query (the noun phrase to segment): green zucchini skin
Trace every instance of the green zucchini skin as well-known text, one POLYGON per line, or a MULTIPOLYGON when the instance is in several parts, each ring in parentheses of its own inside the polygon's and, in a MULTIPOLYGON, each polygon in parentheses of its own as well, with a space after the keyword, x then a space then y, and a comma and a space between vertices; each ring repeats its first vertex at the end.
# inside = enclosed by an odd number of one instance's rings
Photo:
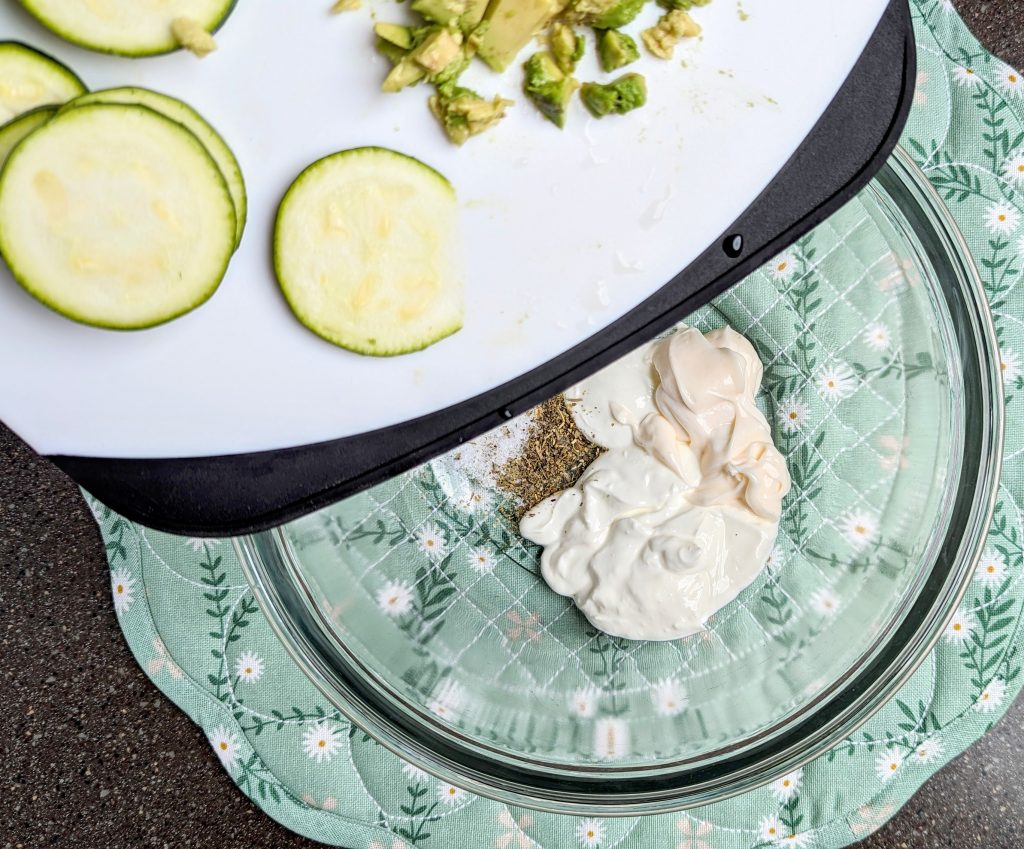
MULTIPOLYGON (((145 58, 170 54, 183 48, 170 35, 166 44, 135 49, 117 48, 84 39, 57 22, 51 20, 37 8, 34 0, 17 0, 22 7, 45 27, 59 37, 72 44, 95 52, 128 58, 145 58)), ((225 0, 225 6, 217 19, 209 25, 209 30, 213 35, 222 28, 237 6, 239 0, 225 0)))
MULTIPOLYGON (((24 111, 30 111, 38 106, 51 105, 59 105, 88 92, 88 88, 79 76, 62 62, 34 47, 19 41, 0 41, 0 62, 23 62, 41 68, 63 83, 65 90, 60 96, 46 102, 37 102, 24 111)), ((24 113, 20 111, 5 122, 0 123, 9 123, 24 113)))
POLYGON ((59 107, 52 105, 38 107, 22 114, 0 127, 0 173, 10 155, 22 141, 50 120, 57 114, 59 107))
MULTIPOLYGON (((0 175, 0 255, 6 262, 14 278, 30 295, 55 312, 74 321, 94 327, 113 330, 141 330, 167 323, 199 307, 213 296, 225 276, 233 253, 234 209, 226 182, 216 163, 202 144, 186 127, 143 105, 93 104, 57 116, 15 148, 0 175), (73 286, 74 271, 61 273, 60 279, 55 275, 44 281, 25 271, 24 265, 32 263, 32 257, 20 248, 8 215, 21 216, 24 205, 11 188, 22 160, 29 161, 44 134, 65 130, 65 122, 88 119, 91 113, 110 113, 112 109, 120 113, 125 123, 126 134, 130 134, 130 114, 138 115, 140 120, 153 122, 178 144, 203 175, 222 216, 215 212, 208 223, 221 228, 222 245, 213 244, 212 259, 208 268, 204 268, 198 285, 192 285, 191 290, 164 309, 127 319, 113 318, 85 310, 62 299, 55 291, 73 286)), ((169 279, 173 286, 174 274, 170 271, 169 279)), ((187 251, 193 251, 193 243, 188 243, 187 251)), ((182 280, 180 270, 176 280, 182 280)))

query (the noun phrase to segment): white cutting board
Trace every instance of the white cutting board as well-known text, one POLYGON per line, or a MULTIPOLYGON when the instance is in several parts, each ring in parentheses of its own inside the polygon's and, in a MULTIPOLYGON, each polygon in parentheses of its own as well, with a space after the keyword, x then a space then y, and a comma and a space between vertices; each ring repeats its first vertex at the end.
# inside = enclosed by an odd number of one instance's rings
MULTIPOLYGON (((331 0, 244 0, 218 35, 219 51, 201 62, 187 53, 135 60, 97 55, 64 43, 29 18, 13 0, 0 0, 0 38, 22 40, 68 63, 92 89, 123 85, 143 85, 178 96, 195 107, 221 131, 241 163, 249 189, 250 213, 245 238, 218 293, 204 307, 166 326, 122 334, 76 325, 35 302, 0 268, 0 418, 41 453, 126 458, 205 456, 280 448, 352 435, 436 411, 497 386, 554 357, 615 320, 666 283, 738 217, 800 144, 848 75, 885 9, 886 0, 718 0, 694 12, 705 35, 679 47, 672 62, 645 56, 633 68, 648 78, 649 103, 631 115, 595 121, 577 101, 562 133, 544 121, 519 93, 521 71, 515 66, 500 78, 481 66, 468 77, 481 93, 511 96, 517 103, 503 124, 457 149, 444 139, 428 110, 423 86, 390 96, 378 91, 389 64, 373 50, 372 20, 403 20, 405 8, 387 0, 373 0, 361 10, 331 17, 331 0), (362 145, 388 146, 421 159, 448 177, 459 195, 467 281, 465 329, 425 351, 388 360, 363 357, 329 345, 296 323, 279 293, 270 264, 270 236, 278 202, 297 173, 329 152, 362 145)), ((591 42, 579 78, 598 79, 591 42)), ((652 3, 631 33, 657 19, 652 3)))

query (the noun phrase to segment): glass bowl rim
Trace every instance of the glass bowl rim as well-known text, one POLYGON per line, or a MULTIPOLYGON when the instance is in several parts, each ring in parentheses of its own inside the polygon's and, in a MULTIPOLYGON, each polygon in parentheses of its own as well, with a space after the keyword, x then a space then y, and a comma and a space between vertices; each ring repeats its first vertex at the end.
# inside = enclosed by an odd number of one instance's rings
MULTIPOLYGON (((909 155, 899 147, 865 191, 879 191, 906 217, 908 200, 931 235, 939 240, 941 253, 929 257, 931 265, 949 264, 969 327, 955 326, 963 357, 963 334, 971 332, 970 354, 979 374, 964 374, 965 391, 978 393, 982 420, 977 434, 977 477, 962 534, 957 541, 947 535, 941 547, 955 546, 951 564, 930 601, 922 593, 916 597, 909 612, 886 644, 876 644, 876 655, 882 655, 894 644, 899 648, 877 675, 871 672, 884 658, 875 656, 850 678, 847 670, 823 695, 810 700, 775 727, 740 745, 716 749, 702 758, 727 756, 728 770, 687 759, 684 770, 673 764, 659 765, 655 776, 636 779, 637 767, 618 768, 614 764, 566 766, 514 758, 429 717, 403 699, 380 691, 370 681, 375 675, 350 654, 347 662, 362 668, 363 676, 344 676, 327 658, 335 651, 314 597, 301 580, 282 528, 232 541, 247 579, 273 631, 304 674, 343 715, 399 757, 475 794, 535 810, 579 815, 622 816, 670 812, 725 799, 764 784, 811 761, 854 732, 880 710, 926 659, 966 592, 986 538, 997 494, 1001 467, 1004 410, 997 341, 983 287, 966 242, 945 204, 909 155), (900 202, 878 184, 888 178, 909 195, 900 202), (609 793, 607 787, 588 789, 599 782, 627 789, 609 793), (911 614, 925 601, 928 608, 919 620, 911 614), (524 774, 541 780, 532 784, 523 783, 524 774), (697 776, 696 780, 679 785, 682 776, 697 776), (757 742, 769 734, 778 735, 769 742, 757 742), (774 745, 781 736, 789 745, 774 745), (768 758, 759 755, 768 746, 768 758)), ((958 482, 957 503, 967 496, 958 482)), ((935 560, 926 584, 936 579, 935 560)))

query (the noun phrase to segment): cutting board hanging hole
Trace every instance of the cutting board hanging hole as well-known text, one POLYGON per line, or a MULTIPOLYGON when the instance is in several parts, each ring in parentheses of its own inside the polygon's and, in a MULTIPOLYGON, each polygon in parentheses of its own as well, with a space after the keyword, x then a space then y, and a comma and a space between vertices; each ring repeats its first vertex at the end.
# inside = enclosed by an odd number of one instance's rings
POLYGON ((742 254, 744 246, 744 240, 741 234, 734 234, 726 237, 723 243, 723 249, 726 255, 733 259, 737 258, 742 254))

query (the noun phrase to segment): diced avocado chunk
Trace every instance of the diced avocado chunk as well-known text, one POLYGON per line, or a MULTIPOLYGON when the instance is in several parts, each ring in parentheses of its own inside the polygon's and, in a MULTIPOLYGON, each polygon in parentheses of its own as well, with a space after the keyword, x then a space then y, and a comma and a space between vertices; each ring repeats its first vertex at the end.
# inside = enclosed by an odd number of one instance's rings
POLYGON ((468 0, 465 12, 462 15, 459 20, 459 26, 467 35, 475 30, 482 22, 488 6, 488 0, 468 0))
POLYGON ((399 64, 407 55, 408 51, 403 49, 384 39, 378 37, 376 45, 378 51, 390 60, 393 66, 399 64))
POLYGON ((397 62, 382 83, 382 90, 386 92, 396 92, 415 84, 425 78, 427 71, 412 58, 410 54, 406 54, 397 62))
POLYGON ((658 0, 658 4, 666 9, 679 9, 685 11, 695 7, 702 7, 709 4, 712 0, 658 0))
POLYGON ((524 91, 543 115, 560 129, 564 127, 567 108, 573 94, 580 85, 575 79, 563 73, 552 55, 547 52, 540 52, 532 55, 524 65, 525 76, 524 91))
POLYGON ((466 36, 466 44, 468 49, 475 55, 478 51, 481 43, 490 26, 489 21, 484 21, 479 24, 466 36))
POLYGON ((603 71, 611 72, 631 63, 639 58, 639 49, 634 39, 627 34, 616 30, 598 30, 597 35, 597 47, 600 64, 603 71))
POLYGON ((413 0, 410 8, 429 21, 445 26, 465 13, 468 5, 467 0, 413 0))
POLYGON ((428 79, 432 82, 439 85, 449 83, 453 83, 463 72, 471 62, 473 53, 464 46, 460 50, 458 56, 454 59, 440 71, 428 74, 428 79))
POLYGON ((462 48, 462 35, 460 31, 434 26, 412 32, 414 47, 400 59, 385 79, 381 89, 387 92, 395 92, 414 84, 426 77, 432 80, 447 79, 463 70, 468 59, 462 48))
POLYGON ((564 9, 566 0, 491 0, 484 19, 489 25, 480 42, 478 54, 493 70, 502 71, 507 68, 538 31, 543 29, 564 9))
POLYGON ((560 22, 553 26, 550 36, 550 48, 557 65, 566 74, 572 73, 576 65, 584 53, 585 43, 583 37, 576 34, 572 27, 560 22))
POLYGON ((360 9, 362 5, 362 0, 336 0, 331 9, 332 13, 337 14, 348 11, 354 11, 360 9))
POLYGON ((641 32, 641 37, 648 50, 655 56, 665 59, 671 59, 676 45, 683 37, 693 37, 701 34, 701 27, 684 11, 675 9, 660 17, 658 24, 641 32))
POLYGON ((586 83, 581 87, 581 100, 594 117, 601 118, 610 114, 624 114, 644 105, 646 101, 646 82, 642 74, 628 73, 606 84, 586 83))
POLYGON ((374 27, 375 34, 381 39, 395 46, 404 50, 410 50, 414 45, 414 32, 411 27, 389 23, 377 23, 374 27))
POLYGON ((572 10, 573 17, 581 22, 599 29, 615 29, 621 27, 630 22, 637 16, 647 0, 575 0, 572 10))
POLYGON ((496 97, 492 100, 486 100, 472 90, 452 84, 438 85, 437 93, 429 98, 429 105, 432 112, 439 121, 450 140, 459 145, 463 144, 468 138, 482 132, 502 119, 511 101, 496 97))
POLYGON ((461 47, 463 39, 461 31, 442 28, 430 34, 410 55, 410 56, 430 74, 439 74, 454 62, 462 58, 462 52, 461 47))

